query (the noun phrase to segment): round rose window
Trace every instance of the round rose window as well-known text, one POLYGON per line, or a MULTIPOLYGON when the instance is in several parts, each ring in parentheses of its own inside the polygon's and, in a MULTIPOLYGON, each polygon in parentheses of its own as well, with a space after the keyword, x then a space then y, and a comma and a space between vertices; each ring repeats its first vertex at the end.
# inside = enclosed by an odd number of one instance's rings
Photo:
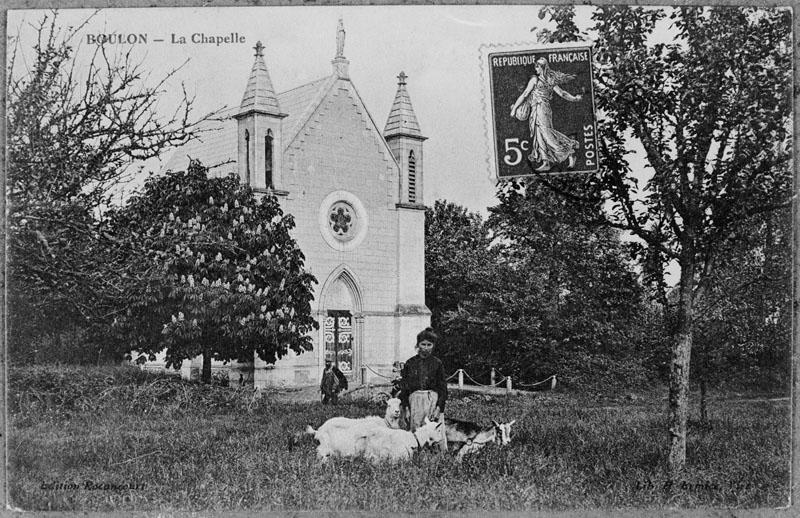
POLYGON ((358 221, 357 214, 351 205, 345 202, 341 201, 334 204, 330 209, 328 217, 328 225, 335 238, 344 241, 349 241, 354 237, 358 221))
POLYGON ((323 238, 328 245, 337 250, 342 251, 354 250, 366 237, 368 225, 368 215, 362 202, 352 193, 340 190, 329 193, 323 200, 319 208, 319 228, 323 238))

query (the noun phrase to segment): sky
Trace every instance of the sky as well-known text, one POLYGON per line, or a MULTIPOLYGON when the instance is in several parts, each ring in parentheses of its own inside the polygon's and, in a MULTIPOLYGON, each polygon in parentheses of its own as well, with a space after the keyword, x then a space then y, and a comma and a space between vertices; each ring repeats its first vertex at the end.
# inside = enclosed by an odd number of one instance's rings
MULTIPOLYGON (((86 56, 94 47, 86 42, 91 34, 147 34, 148 43, 133 46, 132 53, 156 79, 189 60, 166 86, 167 92, 162 103, 165 110, 174 105, 182 82, 195 98, 196 115, 240 103, 252 64, 256 40, 263 42, 266 63, 277 93, 331 74, 331 59, 335 56, 338 18, 342 16, 346 33, 344 55, 350 60, 350 77, 379 128, 383 130, 397 87, 397 76, 402 70, 408 75, 407 86, 422 132, 425 136, 424 199, 429 206, 437 199, 446 199, 486 215, 486 207, 496 204, 493 174, 488 163, 479 50, 482 45, 536 42, 532 28, 545 24, 538 17, 539 6, 414 6, 294 7, 262 7, 108 9, 98 12, 77 36, 78 54, 86 56), (216 45, 190 43, 192 34, 212 36, 236 35, 245 42, 216 45), (172 44, 173 39, 185 38, 188 44, 172 44)), ((30 25, 37 22, 45 11, 8 11, 8 35, 20 34, 19 47, 23 53, 31 51, 34 33, 30 25)), ((64 10, 58 14, 63 25, 76 25, 88 18, 94 10, 64 10)), ((576 7, 579 22, 588 19, 588 8, 576 7)), ((115 47, 127 51, 128 45, 115 47)))

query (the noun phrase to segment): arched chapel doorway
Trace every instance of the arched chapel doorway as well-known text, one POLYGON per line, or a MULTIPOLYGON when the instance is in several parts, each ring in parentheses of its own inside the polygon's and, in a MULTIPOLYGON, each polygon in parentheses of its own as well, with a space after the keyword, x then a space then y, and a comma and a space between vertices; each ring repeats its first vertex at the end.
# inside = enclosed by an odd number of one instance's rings
POLYGON ((344 268, 340 268, 330 277, 334 280, 327 283, 324 292, 322 312, 322 341, 321 368, 324 368, 324 362, 329 360, 334 362, 350 381, 354 381, 359 375, 361 359, 361 341, 363 322, 360 291, 354 278, 350 272, 344 268))

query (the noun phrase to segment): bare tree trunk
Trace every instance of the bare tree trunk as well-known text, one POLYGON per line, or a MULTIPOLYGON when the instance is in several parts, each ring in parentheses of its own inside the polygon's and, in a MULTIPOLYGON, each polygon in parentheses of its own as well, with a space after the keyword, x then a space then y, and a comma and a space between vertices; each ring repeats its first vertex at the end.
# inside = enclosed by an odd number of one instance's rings
MULTIPOLYGON (((794 194, 792 204, 792 255, 792 291, 793 295, 792 312, 792 345, 793 351, 791 381, 792 394, 796 396, 800 381, 800 343, 800 302, 800 282, 798 274, 800 270, 800 227, 797 223, 800 219, 800 167, 794 167, 794 194)), ((791 463, 791 502, 800 502, 800 455, 793 455, 791 463)), ((800 429, 800 398, 792 397, 792 424, 795 431, 800 429)), ((792 443, 795 452, 797 451, 798 435, 794 432, 792 443)))
POLYGON ((692 330, 694 276, 695 260, 693 247, 689 245, 684 247, 681 258, 680 298, 678 310, 678 330, 671 357, 671 365, 669 381, 669 423, 670 445, 668 464, 671 478, 676 478, 684 468, 686 459, 686 440, 689 394, 689 377, 692 342, 692 330))
POLYGON ((202 382, 207 384, 211 384, 211 370, 212 360, 211 356, 210 351, 207 350, 203 355, 202 373, 201 378, 202 382))

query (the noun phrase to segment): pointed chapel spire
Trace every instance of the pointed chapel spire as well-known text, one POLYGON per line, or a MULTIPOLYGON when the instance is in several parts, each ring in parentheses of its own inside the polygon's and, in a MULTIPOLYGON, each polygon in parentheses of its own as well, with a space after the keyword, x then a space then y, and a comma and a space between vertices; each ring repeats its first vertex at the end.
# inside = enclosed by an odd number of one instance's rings
POLYGON ((264 47, 259 40, 254 48, 255 52, 255 59, 247 85, 237 115, 241 115, 251 112, 257 112, 276 115, 281 115, 279 104, 263 57, 263 51, 264 47))
POLYGON ((406 88, 406 82, 407 76, 402 70, 398 76, 398 88, 384 131, 384 137, 387 138, 394 136, 408 136, 423 139, 417 119, 413 109, 409 95, 406 88))

